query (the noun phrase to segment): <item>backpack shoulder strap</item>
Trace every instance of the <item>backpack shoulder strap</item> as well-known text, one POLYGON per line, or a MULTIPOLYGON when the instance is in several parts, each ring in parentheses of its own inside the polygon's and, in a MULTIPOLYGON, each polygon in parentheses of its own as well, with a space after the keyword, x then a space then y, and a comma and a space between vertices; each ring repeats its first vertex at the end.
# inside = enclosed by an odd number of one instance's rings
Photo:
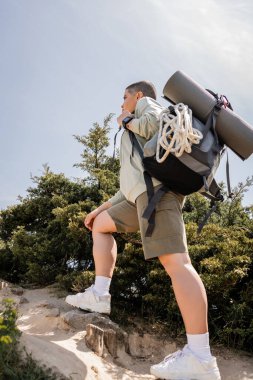
POLYGON ((132 150, 132 155, 134 155, 134 149, 135 147, 138 152, 142 160, 144 156, 143 153, 143 151, 135 135, 132 131, 127 129, 128 133, 129 133, 129 137, 132 144, 133 149, 132 150))
POLYGON ((208 187, 207 185, 208 191, 205 191, 199 193, 201 194, 212 201, 223 201, 224 199, 223 195, 222 195, 220 186, 219 186, 214 178, 213 179, 210 185, 208 187))
POLYGON ((209 192, 199 192, 207 198, 211 200, 210 207, 210 209, 206 214, 203 219, 199 222, 197 233, 200 233, 207 222, 212 213, 216 211, 217 207, 217 202, 220 201, 222 202, 224 199, 223 195, 222 195, 220 186, 217 183, 215 179, 214 178, 209 186, 208 191, 209 192))
MULTIPOLYGON (((161 186, 155 193, 151 175, 144 169, 143 173, 146 186, 148 199, 148 204, 146 208, 143 213, 142 217, 148 221, 148 226, 144 236, 148 237, 152 236, 155 226, 155 220, 156 206, 164 194, 170 190, 166 186, 161 186)), ((134 149, 135 147, 142 160, 144 156, 143 151, 135 135, 132 131, 128 130, 130 139, 133 147, 132 154, 134 154, 134 149)))

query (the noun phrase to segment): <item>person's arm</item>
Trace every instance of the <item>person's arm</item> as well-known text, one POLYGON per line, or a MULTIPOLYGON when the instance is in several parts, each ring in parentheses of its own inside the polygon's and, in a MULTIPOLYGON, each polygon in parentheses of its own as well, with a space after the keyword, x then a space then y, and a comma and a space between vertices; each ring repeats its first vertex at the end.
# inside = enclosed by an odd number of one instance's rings
POLYGON ((126 200, 126 199, 122 192, 119 190, 116 194, 107 201, 108 202, 112 205, 111 206, 115 205, 125 200, 126 200))
POLYGON ((84 222, 85 227, 89 229, 90 230, 92 230, 93 224, 94 221, 98 214, 99 214, 103 211, 106 210, 112 206, 112 205, 109 201, 105 202, 94 210, 90 212, 90 213, 86 215, 84 222))
POLYGON ((157 102, 150 98, 145 97, 139 100, 137 104, 136 113, 135 111, 136 117, 127 124, 127 128, 135 133, 148 140, 152 138, 154 134, 158 131, 159 127, 159 118, 160 114, 164 108, 157 103, 157 102))
POLYGON ((125 200, 125 198, 121 191, 119 190, 115 195, 94 210, 88 214, 87 215, 84 221, 84 225, 90 230, 92 230, 92 228, 94 220, 97 216, 97 215, 113 206, 113 205, 125 200))

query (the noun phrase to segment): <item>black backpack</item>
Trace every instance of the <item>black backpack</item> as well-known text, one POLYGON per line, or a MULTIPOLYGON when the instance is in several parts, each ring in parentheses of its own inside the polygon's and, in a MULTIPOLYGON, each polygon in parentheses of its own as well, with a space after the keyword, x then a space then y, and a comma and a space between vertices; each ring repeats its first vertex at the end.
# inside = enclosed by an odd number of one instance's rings
MULTIPOLYGON (((219 187, 213 177, 226 148, 224 144, 218 136, 215 130, 215 125, 217 116, 222 106, 232 107, 225 96, 219 96, 208 90, 216 99, 216 103, 209 115, 207 122, 204 124, 194 116, 192 118, 192 127, 196 130, 203 136, 198 144, 192 144, 190 153, 184 152, 179 158, 171 152, 161 164, 157 160, 157 149, 159 149, 159 154, 163 155, 165 152, 163 147, 157 148, 158 132, 145 145, 143 150, 135 135, 132 131, 128 130, 133 147, 133 149, 136 149, 141 157, 144 169, 144 177, 147 189, 148 199, 148 205, 143 214, 142 217, 148 220, 149 224, 146 232, 146 236, 151 236, 155 226, 155 207, 165 192, 171 191, 185 195, 188 195, 198 191, 211 200, 210 210, 199 226, 198 232, 200 232, 212 212, 214 212, 217 206, 217 201, 223 201, 223 196, 219 187), (157 179, 164 185, 155 193, 151 176, 157 179)), ((175 117, 175 106, 168 106, 167 112, 171 118, 175 117)), ((128 117, 123 120, 123 128, 132 119, 128 117)), ((229 179, 228 162, 227 169, 228 189, 231 197, 229 179)))

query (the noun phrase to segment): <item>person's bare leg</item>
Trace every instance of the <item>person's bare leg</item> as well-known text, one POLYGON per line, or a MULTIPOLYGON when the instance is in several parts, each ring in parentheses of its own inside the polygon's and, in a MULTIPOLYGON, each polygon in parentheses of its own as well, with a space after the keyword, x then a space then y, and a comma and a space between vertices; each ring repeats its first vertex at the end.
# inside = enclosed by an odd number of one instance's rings
POLYGON ((158 258, 171 279, 173 288, 178 305, 181 312, 187 334, 203 334, 208 331, 207 310, 208 309, 206 292, 204 286, 200 277, 192 265, 188 254, 182 253, 168 254, 162 255, 158 258))
POLYGON ((116 227, 114 222, 110 216, 107 211, 103 211, 95 218, 92 229, 93 243, 93 254, 95 265, 95 270, 96 276, 102 276, 111 278, 113 274, 117 256, 117 246, 114 238, 111 233, 116 232, 116 227))

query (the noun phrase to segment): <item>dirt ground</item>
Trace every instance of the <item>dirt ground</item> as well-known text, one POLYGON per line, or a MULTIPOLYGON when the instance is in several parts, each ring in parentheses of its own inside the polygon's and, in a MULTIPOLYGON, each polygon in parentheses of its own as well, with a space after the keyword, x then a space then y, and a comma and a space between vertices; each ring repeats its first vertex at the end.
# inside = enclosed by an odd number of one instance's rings
MULTIPOLYGON (((155 379, 149 373, 150 365, 159 362, 162 358, 159 350, 154 350, 153 354, 148 358, 144 359, 136 358, 126 354, 119 363, 108 354, 103 357, 98 356, 86 346, 84 337, 87 331, 79 331, 69 327, 63 320, 62 315, 72 309, 70 305, 66 304, 63 297, 60 299, 50 287, 39 289, 24 289, 22 296, 12 294, 8 288, 3 288, 0 292, 0 300, 8 296, 18 302, 19 317, 17 322, 18 328, 22 331, 21 342, 36 360, 57 372, 73 380, 116 380, 155 379), (51 309, 44 308, 42 303, 50 303, 51 309), (24 302, 24 298, 29 302, 24 302)), ((217 361, 221 372, 222 380, 249 380, 253 379, 253 357, 245 353, 212 347, 213 354, 217 357, 217 361)))

